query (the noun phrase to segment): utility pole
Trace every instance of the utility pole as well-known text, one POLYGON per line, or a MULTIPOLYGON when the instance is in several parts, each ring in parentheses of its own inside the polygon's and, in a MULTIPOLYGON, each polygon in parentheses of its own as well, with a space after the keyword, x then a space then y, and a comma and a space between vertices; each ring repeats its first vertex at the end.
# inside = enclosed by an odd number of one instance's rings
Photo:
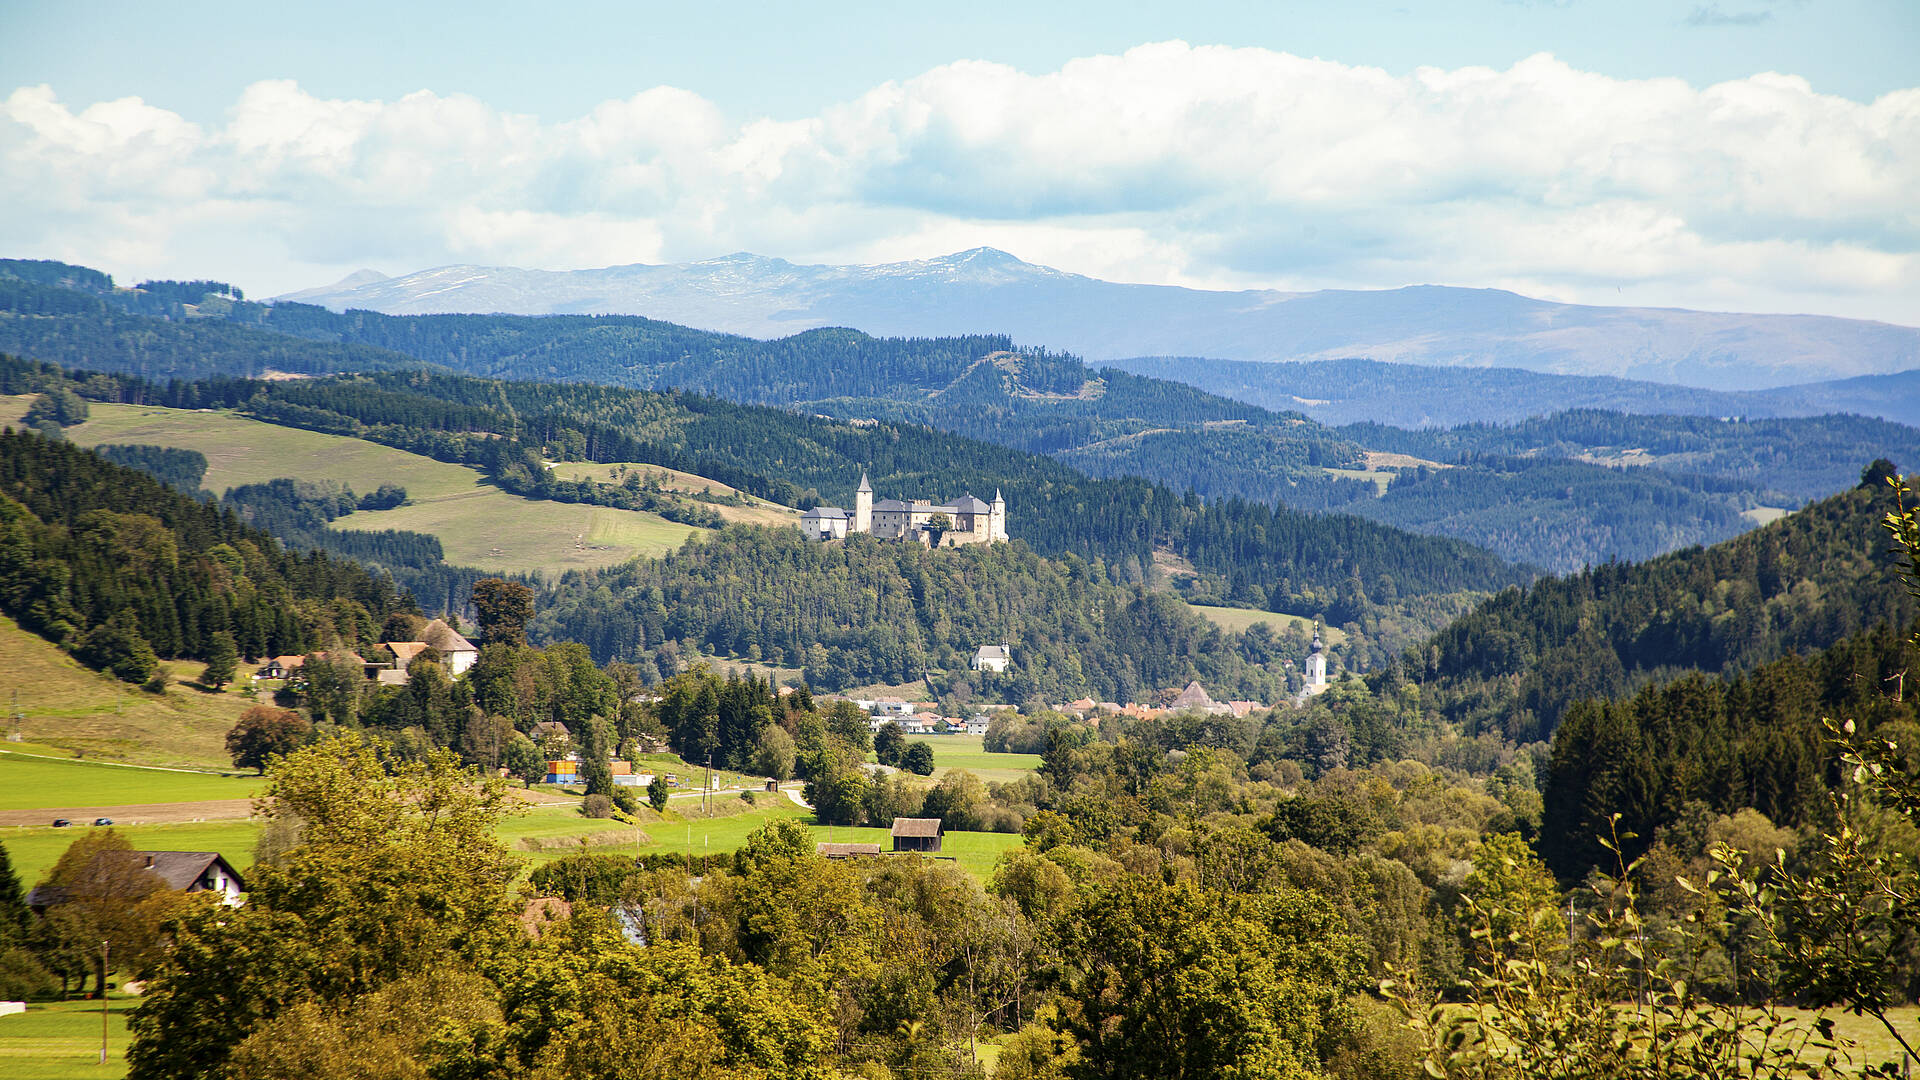
POLYGON ((108 1058, 108 1033, 109 1019, 107 989, 107 980, 110 945, 108 941, 101 940, 101 957, 100 989, 102 1005, 102 1037, 99 1064, 105 1066, 108 1058))

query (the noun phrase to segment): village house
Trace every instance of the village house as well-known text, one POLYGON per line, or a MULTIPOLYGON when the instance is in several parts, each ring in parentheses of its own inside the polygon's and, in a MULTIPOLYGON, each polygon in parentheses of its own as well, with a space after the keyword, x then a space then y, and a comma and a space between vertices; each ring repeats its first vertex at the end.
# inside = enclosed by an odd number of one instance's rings
POLYGON ((800 525, 809 537, 820 540, 843 539, 850 534, 870 534, 877 538, 921 543, 930 546, 952 547, 966 544, 1002 542, 1008 540, 1005 499, 997 489, 990 504, 968 494, 945 504, 928 500, 882 500, 876 503, 869 479, 864 472, 855 495, 855 507, 851 514, 841 507, 817 506, 803 514, 800 525))

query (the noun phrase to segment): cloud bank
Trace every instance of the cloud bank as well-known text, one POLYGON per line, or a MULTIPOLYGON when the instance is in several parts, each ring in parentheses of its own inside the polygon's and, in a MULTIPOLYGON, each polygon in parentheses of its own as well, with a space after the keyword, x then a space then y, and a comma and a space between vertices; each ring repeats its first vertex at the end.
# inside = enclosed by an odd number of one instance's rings
POLYGON ((1076 61, 1038 75, 987 62, 957 61, 794 121, 730 122, 710 100, 660 86, 555 125, 500 111, 473 97, 421 91, 393 101, 323 100, 284 80, 247 86, 221 128, 202 127, 136 98, 72 106, 47 85, 15 89, 0 110, 0 252, 71 259, 132 276, 222 275, 261 293, 311 285, 365 265, 396 273, 455 261, 560 268, 698 259, 742 249, 804 261, 876 261, 926 256, 983 244, 1096 277, 1221 287, 1387 287, 1419 282, 1508 287, 1556 299, 1848 314, 1920 325, 1920 87, 1863 103, 1816 93, 1802 78, 1770 73, 1698 89, 1678 80, 1622 80, 1577 70, 1544 53, 1506 68, 1421 69, 1402 75, 1275 52, 1166 42, 1076 61))

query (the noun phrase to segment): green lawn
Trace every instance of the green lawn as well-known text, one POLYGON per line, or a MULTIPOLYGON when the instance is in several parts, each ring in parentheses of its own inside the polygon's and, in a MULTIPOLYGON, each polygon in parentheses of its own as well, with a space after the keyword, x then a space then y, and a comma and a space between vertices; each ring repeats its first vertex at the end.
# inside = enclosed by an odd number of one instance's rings
POLYGON ((247 798, 260 786, 257 777, 173 771, 72 760, 51 760, 0 750, 0 811, 49 807, 100 806, 247 798))
POLYGON ((106 1028, 109 1061, 104 1068, 99 1063, 102 1029, 101 1002, 80 1000, 29 1005, 27 1013, 0 1017, 0 1075, 13 1080, 93 1080, 104 1077, 122 1077, 126 1075, 127 1015, 139 1003, 137 998, 109 995, 106 1028))
POLYGON ((1322 470, 1333 477, 1364 480, 1376 484, 1376 495, 1384 495, 1397 473, 1364 469, 1348 469, 1327 467, 1322 470))
MULTIPOLYGON (((1249 608, 1189 604, 1192 610, 1206 617, 1224 630, 1242 632, 1256 623, 1265 622, 1276 632, 1284 631, 1289 625, 1297 625, 1310 635, 1314 627, 1314 620, 1305 617, 1249 608)), ((1345 641, 1345 634, 1337 628, 1329 626, 1323 629, 1323 638, 1329 646, 1345 641)))

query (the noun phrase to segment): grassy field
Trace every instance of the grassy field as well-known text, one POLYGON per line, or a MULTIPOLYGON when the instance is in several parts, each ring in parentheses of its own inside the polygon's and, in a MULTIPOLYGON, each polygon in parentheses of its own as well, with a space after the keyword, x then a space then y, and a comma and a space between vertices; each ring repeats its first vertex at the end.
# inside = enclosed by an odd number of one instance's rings
MULTIPOLYGON (((941 855, 954 858, 959 866, 974 876, 983 880, 990 875, 999 857, 1003 852, 1021 847, 1024 841, 1019 833, 948 832, 944 835, 941 855)), ((836 842, 879 843, 885 851, 892 845, 889 830, 877 828, 833 826, 813 828, 813 833, 818 840, 836 842)))
POLYGON ((1014 780, 1039 768, 1042 759, 1037 754, 987 753, 983 747, 984 737, 976 735, 940 735, 936 736, 910 736, 909 741, 927 741, 933 748, 935 767, 933 776, 937 779, 954 770, 966 770, 986 781, 1004 782, 1014 780))
MULTIPOLYGON (((362 440, 273 425, 228 413, 91 403, 88 421, 66 432, 75 444, 140 443, 198 450, 209 460, 204 486, 216 494, 234 486, 285 477, 344 483, 358 493, 369 493, 385 482, 406 488, 410 504, 393 510, 356 513, 336 522, 336 528, 366 530, 399 529, 423 532, 440 538, 449 563, 508 573, 544 573, 616 565, 638 555, 656 555, 677 547, 695 530, 648 513, 526 499, 488 485, 478 471, 362 440)), ((0 398, 0 423, 24 415, 30 397, 0 398)))
MULTIPOLYGON (((215 695, 177 684, 160 697, 83 667, 51 643, 21 629, 13 620, 0 616, 0 670, 7 673, 0 695, 0 716, 18 709, 25 716, 19 728, 28 740, 94 756, 152 764, 223 767, 231 763, 224 746, 224 736, 251 702, 234 692, 215 695)), ((202 666, 195 663, 168 664, 176 679, 198 677, 202 666)), ((80 805, 68 800, 60 805, 80 805)))
POLYGON ((1327 467, 1322 470, 1332 476, 1336 477, 1369 481, 1376 485, 1376 495, 1384 495, 1397 473, 1367 469, 1348 469, 1327 467))
POLYGON ((1762 506, 1742 511, 1741 516, 1747 520, 1758 526, 1763 526, 1788 515, 1791 511, 1785 508, 1762 506))
MULTIPOLYGON (((185 851, 217 851, 242 874, 251 863, 261 825, 251 820, 224 821, 115 827, 138 850, 185 851)), ((0 844, 4 844, 20 881, 29 888, 40 881, 58 860, 62 852, 91 826, 56 829, 46 826, 0 828, 0 844)))
POLYGON ((224 776, 207 773, 171 771, 74 760, 53 760, 0 750, 0 811, 49 807, 97 806, 248 798, 260 787, 260 780, 251 776, 224 776))
POLYGON ((30 1005, 26 1013, 0 1017, 0 1075, 13 1080, 95 1080, 102 1077, 123 1077, 127 1071, 124 1055, 128 1040, 126 1020, 139 999, 110 993, 107 1005, 108 1062, 104 1068, 99 1062, 102 1031, 101 1002, 80 1000, 30 1005))
MULTIPOLYGON (((1265 622, 1276 632, 1285 630, 1288 626, 1297 625, 1310 635, 1314 626, 1314 620, 1301 616, 1277 613, 1258 609, 1190 604, 1191 609, 1204 616, 1223 629, 1236 632, 1243 631, 1256 623, 1265 622)), ((1328 646, 1344 642, 1345 633, 1334 627, 1324 627, 1323 636, 1328 646)))

